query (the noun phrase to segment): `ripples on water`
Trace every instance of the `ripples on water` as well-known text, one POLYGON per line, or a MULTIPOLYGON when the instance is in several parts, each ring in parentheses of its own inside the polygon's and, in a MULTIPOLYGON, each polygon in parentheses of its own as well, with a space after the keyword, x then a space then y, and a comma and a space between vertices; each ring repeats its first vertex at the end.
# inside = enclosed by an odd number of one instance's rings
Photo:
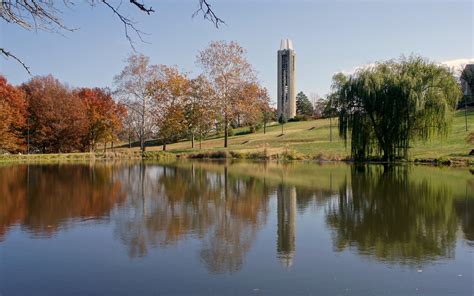
POLYGON ((321 165, 302 163, 279 164, 273 163, 257 163, 180 162, 167 164, 147 163, 32 165, 0 165, 0 248, 3 258, 1 262, 0 292, 6 295, 39 294, 248 294, 382 294, 471 295, 473 291, 474 203, 474 179, 467 169, 441 169, 432 167, 321 165), (85 278, 91 283, 83 286, 85 278))

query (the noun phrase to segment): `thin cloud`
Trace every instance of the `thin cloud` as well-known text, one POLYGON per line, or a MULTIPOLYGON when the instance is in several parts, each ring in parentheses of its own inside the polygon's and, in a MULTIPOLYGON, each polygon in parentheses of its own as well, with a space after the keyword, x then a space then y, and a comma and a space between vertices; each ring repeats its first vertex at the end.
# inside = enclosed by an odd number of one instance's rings
POLYGON ((467 64, 474 64, 474 58, 465 58, 461 59, 456 59, 444 61, 439 64, 441 64, 446 66, 452 70, 455 74, 456 75, 460 75, 460 74, 467 64))
MULTIPOLYGON (((438 62, 439 65, 443 65, 446 66, 451 69, 456 76, 459 76, 461 72, 467 64, 474 64, 474 58, 462 58, 458 59, 449 60, 438 62)), ((346 75, 351 75, 355 73, 360 70, 369 68, 373 67, 377 64, 375 63, 366 63, 368 64, 359 65, 349 70, 342 70, 338 72, 342 73, 346 75)))

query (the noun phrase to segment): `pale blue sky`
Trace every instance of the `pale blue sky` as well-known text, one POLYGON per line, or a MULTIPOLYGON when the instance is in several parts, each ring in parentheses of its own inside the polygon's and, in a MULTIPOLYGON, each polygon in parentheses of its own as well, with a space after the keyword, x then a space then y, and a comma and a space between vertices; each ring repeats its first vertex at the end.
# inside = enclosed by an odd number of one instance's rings
MULTIPOLYGON (((150 56, 152 63, 175 65, 194 76, 200 73, 195 64, 196 54, 212 40, 236 40, 247 50, 248 58, 258 72, 261 82, 268 88, 273 100, 276 95, 276 52, 282 38, 292 38, 297 54, 297 89, 309 94, 315 92, 322 95, 328 92, 333 74, 339 71, 350 71, 359 65, 415 53, 436 61, 473 58, 474 39, 473 34, 473 1, 439 0, 322 1, 276 0, 210 0, 216 13, 228 23, 217 30, 201 17, 191 18, 198 0, 170 0, 156 1, 146 0, 146 4, 151 4, 156 12, 149 16, 135 12, 130 15, 138 22, 137 26, 148 34, 145 38, 150 44, 141 43, 136 39, 136 50, 150 56)), ((132 50, 125 37, 121 23, 102 5, 91 8, 77 0, 78 5, 71 11, 64 11, 63 18, 66 24, 80 29, 64 36, 43 32, 29 32, 1 22, 0 33, 0 44, 24 59, 35 76, 51 74, 72 86, 87 86, 112 87, 113 76, 119 73, 124 65, 123 61, 132 50)), ((16 85, 27 80, 31 77, 16 62, 0 59, 0 72, 16 85)), ((129 7, 128 1, 124 1, 123 8, 129 7)))

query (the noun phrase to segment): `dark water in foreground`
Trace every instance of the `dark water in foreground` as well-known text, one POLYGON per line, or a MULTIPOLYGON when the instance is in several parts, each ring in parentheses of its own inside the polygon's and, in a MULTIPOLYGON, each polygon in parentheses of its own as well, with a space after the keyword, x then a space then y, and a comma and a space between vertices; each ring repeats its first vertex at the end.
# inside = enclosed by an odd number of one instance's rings
POLYGON ((0 165, 0 295, 332 295, 472 295, 474 290, 474 176, 466 169, 443 169, 428 167, 398 167, 390 169, 379 166, 358 167, 343 165, 252 163, 183 162, 175 164, 148 164, 132 163, 81 165, 0 165))

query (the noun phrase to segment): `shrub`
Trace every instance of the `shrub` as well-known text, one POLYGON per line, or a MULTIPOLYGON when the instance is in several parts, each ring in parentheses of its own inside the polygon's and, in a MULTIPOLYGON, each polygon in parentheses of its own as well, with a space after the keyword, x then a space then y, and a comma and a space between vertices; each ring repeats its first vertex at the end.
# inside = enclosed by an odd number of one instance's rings
POLYGON ((288 120, 288 122, 292 122, 307 121, 310 119, 311 119, 311 117, 306 115, 296 115, 296 116, 288 120))

